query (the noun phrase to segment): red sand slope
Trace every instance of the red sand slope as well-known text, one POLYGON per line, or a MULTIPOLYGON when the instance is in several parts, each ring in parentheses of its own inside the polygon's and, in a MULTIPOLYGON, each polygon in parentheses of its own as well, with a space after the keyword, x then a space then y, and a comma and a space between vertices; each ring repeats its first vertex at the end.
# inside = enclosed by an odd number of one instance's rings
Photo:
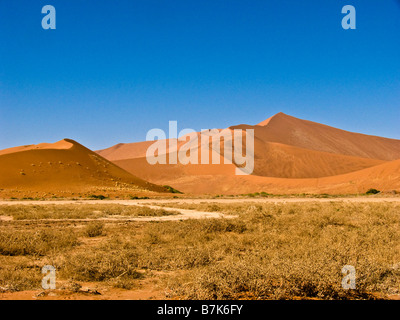
POLYGON ((40 191, 44 191, 56 193, 71 192, 84 192, 101 188, 126 189, 141 191, 148 191, 165 192, 164 188, 145 181, 125 171, 114 164, 88 149, 73 140, 65 139, 53 144, 40 144, 0 150, 0 189, 6 189, 40 191))

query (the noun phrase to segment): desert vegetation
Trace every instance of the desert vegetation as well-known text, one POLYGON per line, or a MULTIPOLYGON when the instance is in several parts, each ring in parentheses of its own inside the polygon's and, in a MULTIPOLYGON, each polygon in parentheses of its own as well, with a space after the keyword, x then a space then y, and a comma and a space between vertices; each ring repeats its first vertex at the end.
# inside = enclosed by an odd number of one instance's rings
POLYGON ((144 206, 128 206, 117 204, 86 204, 82 205, 77 203, 78 204, 73 204, 33 205, 6 205, 0 206, 0 216, 10 216, 17 220, 64 219, 94 219, 105 218, 115 216, 134 216, 138 217, 143 216, 164 216, 178 214, 178 211, 167 211, 161 208, 159 209, 154 209, 144 206))
POLYGON ((14 220, 0 222, 0 286, 3 291, 40 290, 41 267, 47 263, 57 268, 57 285, 62 288, 63 283, 72 283, 79 288, 82 283, 92 282, 103 288, 118 288, 122 290, 134 290, 144 281, 151 279, 162 297, 180 299, 377 299, 399 294, 400 272, 400 205, 394 202, 365 203, 312 201, 305 203, 259 203, 211 204, 206 202, 194 205, 182 204, 174 207, 222 212, 238 216, 232 219, 209 219, 155 222, 145 222, 129 221, 121 222, 101 220, 105 213, 130 214, 123 210, 140 210, 136 208, 109 207, 105 205, 83 204, 66 207, 62 205, 44 207, 27 205, 23 206, 1 206, 0 211, 2 216, 13 216, 14 220), (340 284, 344 276, 341 272, 343 265, 353 265, 356 270, 356 290, 344 290, 340 284), (91 217, 99 220, 74 222, 67 218, 69 212, 70 216, 91 217), (40 220, 51 215, 58 216, 56 220, 48 221, 40 220))

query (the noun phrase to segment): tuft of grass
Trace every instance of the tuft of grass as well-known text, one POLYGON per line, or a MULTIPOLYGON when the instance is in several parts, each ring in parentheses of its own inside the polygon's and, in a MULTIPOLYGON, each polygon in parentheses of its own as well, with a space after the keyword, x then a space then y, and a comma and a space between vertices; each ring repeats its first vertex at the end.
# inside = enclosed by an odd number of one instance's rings
POLYGON ((7 263, 5 257, 0 256, 0 293, 5 292, 13 292, 27 290, 35 288, 36 289, 40 288, 40 284, 43 276, 41 273, 41 269, 31 264, 29 260, 23 259, 18 259, 10 263, 7 263))
POLYGON ((94 222, 89 222, 86 226, 84 232, 85 236, 90 237, 97 237, 103 235, 104 227, 104 223, 99 221, 92 221, 94 222))
POLYGON ((60 264, 59 268, 62 276, 79 281, 103 281, 116 280, 122 278, 138 279, 141 275, 136 271, 137 265, 137 255, 134 249, 130 248, 123 249, 121 248, 118 250, 114 248, 104 247, 97 248, 94 248, 89 252, 80 251, 66 255, 60 264))

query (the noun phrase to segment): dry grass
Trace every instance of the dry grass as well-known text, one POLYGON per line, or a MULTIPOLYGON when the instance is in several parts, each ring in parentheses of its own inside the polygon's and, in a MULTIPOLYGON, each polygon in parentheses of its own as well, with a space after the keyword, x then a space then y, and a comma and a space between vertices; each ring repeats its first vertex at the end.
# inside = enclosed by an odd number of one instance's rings
POLYGON ((3 291, 21 291, 26 290, 37 287, 41 280, 42 276, 41 271, 41 267, 35 265, 33 258, 23 257, 12 257, 8 256, 6 257, 0 255, 0 293, 3 291))
POLYGON ((99 221, 93 221, 86 225, 84 232, 87 237, 97 237, 103 235, 104 223, 99 221))
POLYGON ((168 211, 161 209, 154 209, 144 206, 140 206, 113 204, 76 204, 63 204, 41 205, 4 205, 0 206, 0 215, 7 216, 11 216, 16 220, 64 219, 95 219, 113 216, 164 216, 178 214, 180 212, 168 211))
POLYGON ((58 252, 66 248, 71 248, 78 244, 77 236, 76 235, 71 228, 59 230, 49 229, 41 229, 36 231, 32 230, 6 230, 2 227, 0 235, 0 254, 4 256, 21 256, 30 255, 43 256, 48 254, 51 252, 58 252))
MULTIPOLYGON (((236 219, 213 219, 139 223, 135 222, 106 222, 101 228, 101 237, 90 238, 87 224, 77 223, 65 227, 56 221, 51 223, 51 233, 46 226, 13 221, 0 223, 0 252, 2 261, 0 269, 0 285, 24 289, 40 285, 26 262, 22 262, 18 270, 11 255, 18 255, 27 260, 31 256, 39 257, 36 265, 52 264, 57 268, 60 279, 75 281, 97 281, 121 288, 131 289, 144 277, 151 277, 155 271, 169 272, 158 282, 168 293, 168 297, 187 299, 283 299, 306 298, 335 299, 367 299, 399 293, 400 273, 400 205, 393 203, 381 203, 309 202, 311 203, 265 204, 196 204, 195 209, 240 214, 236 219), (344 290, 341 286, 343 265, 353 265, 356 269, 356 290, 344 290), (21 276, 25 271, 29 280, 21 284, 21 276)), ((81 206, 82 212, 94 212, 87 204, 81 206)))

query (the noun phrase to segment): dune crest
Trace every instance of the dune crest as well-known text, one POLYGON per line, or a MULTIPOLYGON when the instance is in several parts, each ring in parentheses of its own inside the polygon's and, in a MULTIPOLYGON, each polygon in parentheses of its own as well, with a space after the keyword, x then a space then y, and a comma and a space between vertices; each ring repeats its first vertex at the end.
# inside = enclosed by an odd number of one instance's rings
POLYGON ((165 188, 148 182, 133 175, 73 140, 64 139, 55 143, 45 143, 7 149, 0 151, 0 188, 25 191, 48 192, 61 194, 71 192, 82 193, 97 190, 118 190, 154 192, 166 192, 165 188))
MULTIPOLYGON (((346 131, 322 124, 306 120, 299 119, 282 113, 279 113, 252 127, 256 130, 256 135, 265 141, 275 142, 307 149, 345 155, 389 161, 400 159, 400 140, 385 138, 346 131)), ((235 125, 233 128, 239 127, 235 125)))
POLYGON ((34 145, 29 145, 16 147, 0 150, 0 155, 12 153, 25 151, 32 150, 55 149, 69 149, 73 147, 74 143, 76 143, 75 141, 68 139, 64 139, 54 143, 42 143, 34 145))

